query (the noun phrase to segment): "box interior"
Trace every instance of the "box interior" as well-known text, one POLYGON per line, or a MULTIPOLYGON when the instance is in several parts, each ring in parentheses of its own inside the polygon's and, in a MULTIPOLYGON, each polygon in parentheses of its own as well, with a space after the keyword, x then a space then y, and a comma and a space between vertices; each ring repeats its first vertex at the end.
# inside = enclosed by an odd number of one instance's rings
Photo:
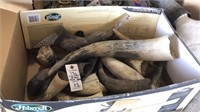
MULTIPOLYGON (((1 10, 1 15, 5 17, 6 18, 2 18, 2 27, 3 25, 2 33, 2 37, 5 37, 2 42, 2 46, 1 50, 3 51, 1 55, 2 69, 0 74, 1 86, 2 97, 6 99, 8 99, 24 101, 26 82, 39 70, 40 66, 28 55, 27 54, 22 32, 18 13, 14 13, 10 11, 2 9, 1 10)), ((154 35, 154 37, 159 37, 167 34, 170 38, 171 44, 176 56, 177 56, 177 59, 168 62, 167 66, 167 70, 174 83, 181 82, 188 80, 194 79, 195 78, 199 78, 200 72, 199 66, 192 56, 178 38, 177 35, 175 35, 173 30, 166 19, 164 14, 161 14, 158 19, 156 27, 156 31, 154 35), (187 75, 189 74, 190 76, 187 75)))

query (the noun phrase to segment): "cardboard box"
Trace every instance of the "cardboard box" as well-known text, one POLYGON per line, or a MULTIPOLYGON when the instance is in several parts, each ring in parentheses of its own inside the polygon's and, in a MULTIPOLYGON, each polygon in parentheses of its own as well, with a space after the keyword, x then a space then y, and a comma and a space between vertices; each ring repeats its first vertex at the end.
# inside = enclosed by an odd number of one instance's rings
MULTIPOLYGON (((147 111, 155 112, 160 111, 168 111, 183 110, 190 101, 200 89, 200 81, 195 79, 199 79, 200 71, 200 66, 190 53, 185 45, 180 40, 163 13, 162 9, 157 9, 137 7, 84 7, 86 8, 81 7, 77 8, 70 8, 30 11, 22 11, 19 19, 19 14, 7 9, 0 9, 4 18, 2 22, 3 30, 1 49, 2 60, 3 66, 1 66, 1 72, 0 76, 1 82, 1 102, 4 110, 9 111, 46 111, 87 112, 122 111, 146 112, 147 111), (81 100, 75 100, 52 102, 27 102, 25 93, 26 84, 39 68, 38 64, 29 60, 31 56, 26 53, 26 48, 32 48, 32 46, 56 30, 52 30, 43 33, 44 35, 34 40, 30 40, 36 38, 30 37, 28 28, 32 27, 37 29, 39 25, 43 24, 47 25, 55 24, 55 26, 61 24, 70 31, 73 32, 75 28, 84 28, 87 33, 95 29, 97 30, 102 27, 94 27, 97 26, 109 26, 108 23, 113 24, 113 20, 125 12, 132 16, 128 23, 125 23, 119 31, 128 32, 128 36, 132 36, 140 34, 139 36, 146 39, 146 34, 148 34, 148 38, 159 37, 167 34, 170 38, 171 44, 177 57, 175 60, 167 62, 167 71, 171 78, 175 84, 155 89, 142 91, 131 93, 127 93, 116 95, 106 96, 102 98, 97 98, 81 100), (44 17, 50 13, 56 13, 60 14, 62 18, 57 21, 46 21, 44 17), (39 21, 30 21, 29 17, 33 16, 40 17, 39 21), (134 33, 131 33, 130 29, 135 28, 133 27, 138 26, 134 33), (23 31, 26 45, 24 43, 22 31, 23 31), (20 25, 20 17, 22 21, 20 25), (92 28, 87 26, 92 26, 92 28)), ((35 29, 31 34, 38 34, 35 29)))

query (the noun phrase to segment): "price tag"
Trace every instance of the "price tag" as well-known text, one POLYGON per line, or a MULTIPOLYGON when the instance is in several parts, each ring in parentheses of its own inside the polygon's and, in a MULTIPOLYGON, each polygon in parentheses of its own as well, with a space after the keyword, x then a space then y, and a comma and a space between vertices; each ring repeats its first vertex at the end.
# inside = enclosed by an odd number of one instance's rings
POLYGON ((77 91, 83 90, 83 88, 81 78, 79 71, 78 66, 77 64, 68 64, 70 65, 65 65, 66 71, 67 73, 70 86, 70 88, 72 92, 77 91))

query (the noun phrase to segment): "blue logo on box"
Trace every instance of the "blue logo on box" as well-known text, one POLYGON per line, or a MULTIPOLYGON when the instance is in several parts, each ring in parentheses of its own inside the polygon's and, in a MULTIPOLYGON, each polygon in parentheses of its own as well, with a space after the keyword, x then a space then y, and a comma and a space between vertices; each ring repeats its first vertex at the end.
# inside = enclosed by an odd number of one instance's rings
POLYGON ((57 13, 51 13, 45 16, 45 18, 46 20, 51 21, 55 21, 60 19, 61 17, 61 15, 57 13))
POLYGON ((50 112, 52 109, 52 107, 46 105, 32 104, 15 104, 11 106, 11 108, 17 111, 34 112, 50 112))

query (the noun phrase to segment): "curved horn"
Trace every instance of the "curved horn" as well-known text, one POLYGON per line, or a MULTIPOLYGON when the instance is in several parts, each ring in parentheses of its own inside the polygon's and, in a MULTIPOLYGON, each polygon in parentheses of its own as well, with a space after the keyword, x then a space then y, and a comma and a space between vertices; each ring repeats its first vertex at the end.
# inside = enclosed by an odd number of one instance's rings
POLYGON ((30 100, 34 100, 41 96, 48 87, 49 84, 53 78, 52 76, 48 76, 47 74, 48 74, 49 69, 45 69, 41 71, 40 71, 34 75, 34 77, 28 82, 27 87, 27 93, 28 97, 30 100))
POLYGON ((149 79, 133 80, 121 80, 112 78, 106 75, 106 74, 103 68, 102 64, 100 64, 99 68, 99 72, 98 74, 100 82, 104 85, 107 90, 113 93, 124 93, 138 91, 149 89, 151 88, 151 84, 150 86, 151 81, 149 79))
MULTIPOLYGON (((69 51, 73 51, 78 49, 84 46, 88 45, 92 43, 106 40, 110 39, 110 38, 113 34, 113 33, 112 29, 111 29, 107 31, 98 31, 94 32, 87 37, 82 37, 76 36, 72 34, 71 34, 63 29, 62 31, 62 35, 57 39, 55 43, 61 47, 68 50, 69 51)), ((125 13, 124 15, 123 13, 119 20, 118 19, 114 27, 117 29, 119 29, 119 28, 125 21, 126 20, 129 18, 129 15, 125 13)))
POLYGON ((105 90, 103 86, 99 81, 98 76, 97 78, 96 73, 94 73, 90 75, 84 80, 83 81, 83 90, 75 92, 73 93, 80 95, 93 95, 97 93, 102 92, 105 90))
POLYGON ((165 36, 163 37, 151 39, 139 40, 116 40, 100 42, 94 43, 87 46, 81 48, 75 51, 70 53, 63 58, 63 59, 59 61, 52 67, 48 73, 48 75, 54 74, 55 73, 63 66, 67 63, 75 61, 81 59, 89 57, 111 57, 128 58, 132 58, 149 61, 163 61, 175 59, 173 58, 173 54, 170 50, 170 42, 167 36, 165 36))
POLYGON ((136 80, 144 79, 144 77, 132 68, 120 61, 114 58, 108 57, 105 57, 101 58, 101 61, 112 74, 116 77, 120 79, 123 79, 136 80))

